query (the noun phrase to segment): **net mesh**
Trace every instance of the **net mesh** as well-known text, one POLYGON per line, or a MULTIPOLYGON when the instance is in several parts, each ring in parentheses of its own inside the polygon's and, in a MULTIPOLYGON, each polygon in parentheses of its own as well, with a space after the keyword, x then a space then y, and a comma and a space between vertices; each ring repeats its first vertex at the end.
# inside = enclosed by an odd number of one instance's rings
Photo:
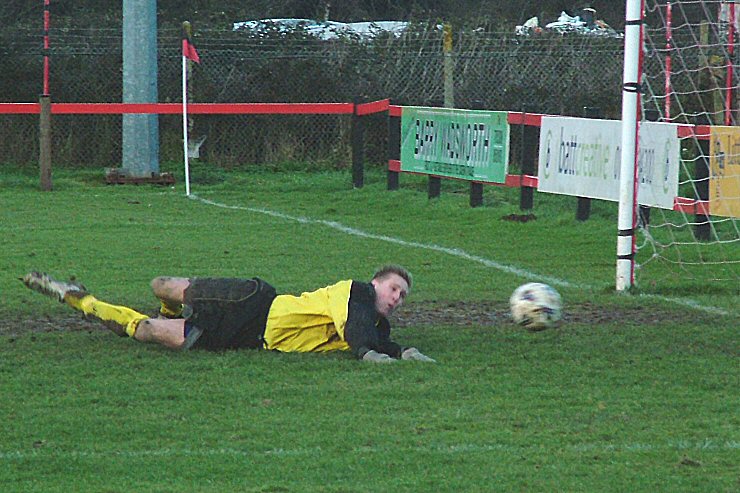
POLYGON ((682 281, 703 280, 726 282, 740 288, 740 227, 737 220, 740 215, 740 133, 735 125, 738 119, 738 98, 737 55, 733 47, 737 37, 737 20, 740 6, 728 1, 681 1, 647 0, 646 5, 646 19, 643 77, 643 118, 697 126, 691 136, 682 140, 678 203, 689 207, 674 211, 658 209, 642 210, 637 260, 637 279, 642 283, 658 283, 663 278, 670 278, 673 285, 682 281))

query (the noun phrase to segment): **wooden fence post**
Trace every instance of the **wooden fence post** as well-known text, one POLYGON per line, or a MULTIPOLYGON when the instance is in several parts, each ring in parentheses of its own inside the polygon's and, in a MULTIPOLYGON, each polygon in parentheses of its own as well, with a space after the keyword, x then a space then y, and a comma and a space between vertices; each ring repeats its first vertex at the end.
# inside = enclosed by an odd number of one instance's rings
MULTIPOLYGON (((521 133, 521 175, 535 176, 535 164, 538 158, 537 154, 537 150, 539 139, 539 127, 530 126, 525 124, 526 111, 526 107, 522 109, 522 122, 520 127, 521 133)), ((534 187, 520 185, 520 210, 529 210, 533 209, 533 205, 534 187)))
MULTIPOLYGON (((390 110, 388 112, 387 124, 388 132, 388 160, 395 160, 400 162, 401 157, 401 118, 396 116, 392 116, 390 110)), ((400 173, 401 172, 389 169, 387 176, 387 190, 399 190, 399 177, 400 173)))
MULTIPOLYGON (((650 221, 650 207, 648 206, 638 204, 638 221, 640 225, 647 226, 650 221)), ((661 117, 660 113, 657 109, 653 108, 647 108, 644 110, 645 120, 648 121, 655 122, 660 121, 661 117)))
POLYGON ((437 176, 430 176, 428 182, 428 198, 439 198, 441 191, 441 178, 437 176))
POLYGON ((477 207, 483 205, 483 184, 478 182, 470 182, 470 207, 477 207))
POLYGON ((352 183, 354 188, 362 188, 364 185, 364 127, 365 123, 363 117, 358 114, 358 105, 363 102, 363 98, 357 97, 354 102, 354 111, 352 116, 351 133, 352 159, 352 183))
MULTIPOLYGON (((470 207, 477 207, 483 205, 483 183, 471 181, 470 184, 470 196, 469 201, 470 207)), ((482 110, 484 109, 482 101, 476 101, 478 100, 472 102, 472 103, 469 107, 474 110, 482 110)))
MULTIPOLYGON (((454 70, 453 47, 453 34, 451 24, 445 23, 443 27, 443 73, 444 101, 443 106, 446 108, 455 108, 454 93, 454 70)), ((428 183, 428 198, 436 198, 440 196, 441 190, 441 178, 437 176, 430 176, 428 183)))
POLYGON ((40 96, 40 115, 39 138, 39 156, 40 178, 40 188, 44 191, 52 191, 51 157, 51 144, 52 136, 51 113, 51 98, 49 94, 40 96))
MULTIPOLYGON (((701 155, 695 160, 694 179, 695 181, 696 199, 703 201, 709 201, 709 163, 710 143, 709 139, 697 139, 701 155)), ((694 235, 697 240, 702 241, 706 241, 710 239, 710 224, 709 217, 705 214, 697 212, 695 215, 695 220, 694 235)), ((697 211, 702 210, 697 207, 697 211)))
MULTIPOLYGON (((591 208, 591 199, 586 197, 578 197, 577 202, 576 219, 579 221, 589 220, 591 208)), ((586 118, 603 118, 603 111, 598 107, 583 107, 583 116, 586 118)))

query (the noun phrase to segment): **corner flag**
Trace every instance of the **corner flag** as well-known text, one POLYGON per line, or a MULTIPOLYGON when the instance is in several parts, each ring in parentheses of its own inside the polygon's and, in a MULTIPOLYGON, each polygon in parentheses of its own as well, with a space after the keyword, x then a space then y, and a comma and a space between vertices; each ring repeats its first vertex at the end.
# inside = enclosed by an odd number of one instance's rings
POLYGON ((200 59, 194 44, 193 44, 188 27, 183 28, 182 51, 182 56, 199 64, 200 59))

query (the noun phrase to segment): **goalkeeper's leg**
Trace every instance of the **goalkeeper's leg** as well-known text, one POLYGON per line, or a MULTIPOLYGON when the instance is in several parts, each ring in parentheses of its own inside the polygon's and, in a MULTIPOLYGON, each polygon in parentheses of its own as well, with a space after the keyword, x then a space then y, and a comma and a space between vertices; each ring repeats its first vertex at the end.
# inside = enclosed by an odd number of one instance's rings
POLYGON ((75 294, 71 293, 65 296, 64 302, 88 315, 91 315, 99 319, 111 330, 119 336, 128 336, 142 342, 151 342, 161 344, 167 347, 175 349, 182 347, 184 340, 185 319, 161 319, 151 318, 132 309, 124 306, 114 305, 101 301, 88 294, 81 298, 76 298, 75 294))
MULTIPOLYGON (((185 339, 185 319, 170 319, 148 318, 141 321, 138 326, 133 337, 142 342, 154 342, 173 349, 179 349, 184 348, 185 339)), ((201 334, 192 334, 196 336, 201 334)))
POLYGON ((104 322, 107 327, 120 336, 128 336, 142 342, 154 342, 176 350, 183 345, 184 340, 185 319, 155 319, 124 306, 114 305, 101 301, 89 294, 79 297, 74 293, 68 293, 64 298, 64 302, 88 315, 92 315, 104 322))
POLYGON ((180 348, 184 341, 185 320, 156 320, 125 306, 115 305, 99 300, 86 291, 84 287, 76 283, 59 281, 44 273, 32 272, 21 278, 25 285, 31 289, 56 299, 85 314, 96 318, 103 322, 107 327, 120 336, 128 336, 143 342, 156 342, 172 348, 180 348))
POLYGON ((154 294, 161 302, 159 313, 160 318, 174 319, 183 318, 183 308, 184 292, 190 284, 190 278, 160 276, 155 278, 151 282, 151 287, 154 294))

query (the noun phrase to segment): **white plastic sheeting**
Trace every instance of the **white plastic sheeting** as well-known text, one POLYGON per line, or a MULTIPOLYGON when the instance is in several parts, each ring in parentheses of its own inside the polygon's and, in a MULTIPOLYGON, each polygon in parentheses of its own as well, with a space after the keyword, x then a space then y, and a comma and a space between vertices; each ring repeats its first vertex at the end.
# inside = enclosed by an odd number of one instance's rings
POLYGON ((380 34, 389 33, 395 36, 400 36, 406 29, 409 23, 401 21, 373 21, 346 23, 331 21, 318 21, 309 19, 287 18, 277 18, 275 19, 266 19, 237 22, 233 24, 233 31, 249 31, 254 33, 287 32, 302 29, 309 34, 323 40, 330 40, 348 36, 356 36, 362 39, 369 40, 380 34))

